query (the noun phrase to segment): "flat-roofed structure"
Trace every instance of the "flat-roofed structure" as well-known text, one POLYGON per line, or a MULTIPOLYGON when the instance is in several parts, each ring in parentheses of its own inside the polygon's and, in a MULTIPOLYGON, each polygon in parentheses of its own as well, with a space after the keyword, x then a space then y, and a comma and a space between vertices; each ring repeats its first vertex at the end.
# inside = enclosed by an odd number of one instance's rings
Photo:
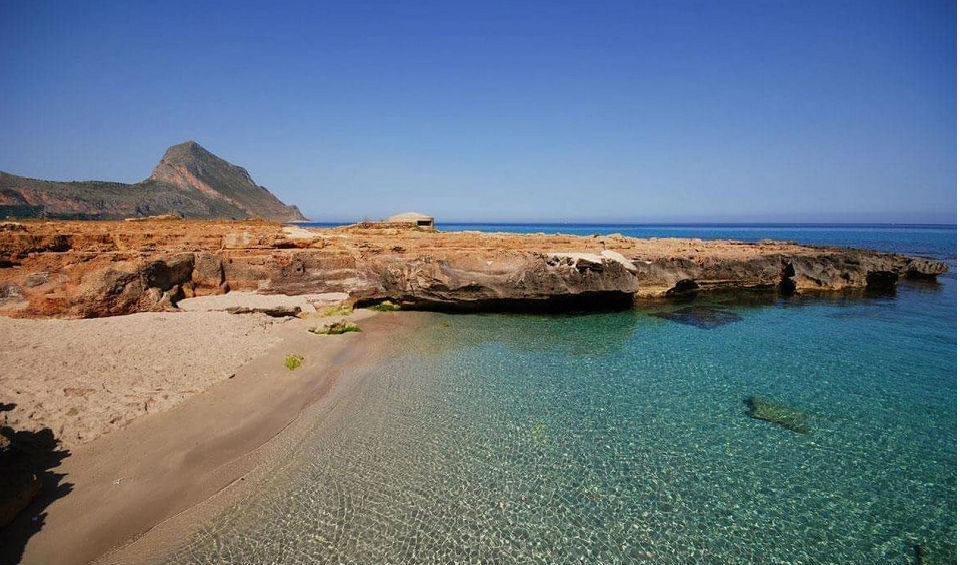
POLYGON ((407 224, 428 229, 434 229, 434 218, 423 214, 412 212, 408 212, 391 216, 384 221, 389 224, 407 224))

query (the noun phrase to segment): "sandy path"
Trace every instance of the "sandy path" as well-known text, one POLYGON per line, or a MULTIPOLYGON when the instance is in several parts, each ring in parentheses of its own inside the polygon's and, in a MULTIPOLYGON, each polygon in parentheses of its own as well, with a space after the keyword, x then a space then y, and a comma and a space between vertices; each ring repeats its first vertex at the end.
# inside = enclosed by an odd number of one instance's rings
POLYGON ((16 429, 35 431, 48 426, 67 448, 72 448, 123 427, 138 417, 167 410, 233 375, 244 364, 278 341, 277 331, 285 322, 263 315, 235 315, 219 312, 186 312, 182 313, 146 313, 86 320, 37 320, 0 318, 0 401, 17 405, 12 411, 3 413, 8 425, 16 429))
MULTIPOLYGON (((305 409, 324 397, 342 370, 374 363, 380 346, 405 324, 403 315, 371 316, 370 312, 356 312, 352 318, 362 318, 363 333, 338 336, 317 336, 304 331, 318 321, 295 319, 285 323, 278 332, 280 341, 238 370, 234 378, 219 383, 167 411, 139 418, 128 426, 79 447, 56 469, 72 486, 72 492, 46 506, 43 527, 28 540, 22 558, 22 563, 86 563, 140 536, 158 524, 184 512, 223 490, 252 469, 258 460, 255 454, 287 427, 305 409), (299 353, 305 357, 303 367, 291 373, 282 364, 288 353, 299 353)), ((16 534, 17 527, 29 528, 31 513, 29 507, 6 532, 0 533, 0 546, 8 542, 4 537, 16 534)))

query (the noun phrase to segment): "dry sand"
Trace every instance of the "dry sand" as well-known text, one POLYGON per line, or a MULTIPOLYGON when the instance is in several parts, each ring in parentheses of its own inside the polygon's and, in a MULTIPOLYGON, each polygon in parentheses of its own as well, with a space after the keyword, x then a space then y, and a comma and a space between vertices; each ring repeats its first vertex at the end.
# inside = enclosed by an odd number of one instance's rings
MULTIPOLYGON (((56 471, 65 474, 64 480, 72 485, 72 491, 60 498, 36 502, 0 535, 0 546, 10 545, 13 538, 41 522, 43 527, 28 538, 23 550, 22 563, 85 563, 124 545, 230 487, 259 463, 258 455, 305 410, 323 399, 341 374, 377 362, 381 345, 417 317, 394 314, 376 315, 364 310, 349 317, 361 321, 364 333, 321 337, 305 331, 319 320, 294 319, 263 330, 276 341, 270 346, 257 345, 258 356, 238 369, 235 378, 220 381, 201 394, 195 394, 170 409, 138 418, 130 424, 74 449, 56 471), (282 362, 289 352, 304 355, 303 367, 293 372, 286 369, 282 362)), ((261 317, 217 314, 230 324, 246 324, 261 317)), ((68 329, 82 321, 69 321, 63 327, 68 329)), ((102 343, 88 349, 93 356, 102 343)), ((129 317, 142 326, 139 316, 129 317)))
POLYGON ((36 431, 48 426, 66 447, 74 447, 125 426, 137 417, 170 409, 186 399, 235 374, 239 368, 279 340, 277 331, 285 321, 259 314, 235 315, 219 312, 187 312, 183 313, 146 313, 87 320, 37 320, 0 318, 0 401, 17 404, 14 410, 0 414, 13 429, 36 431))

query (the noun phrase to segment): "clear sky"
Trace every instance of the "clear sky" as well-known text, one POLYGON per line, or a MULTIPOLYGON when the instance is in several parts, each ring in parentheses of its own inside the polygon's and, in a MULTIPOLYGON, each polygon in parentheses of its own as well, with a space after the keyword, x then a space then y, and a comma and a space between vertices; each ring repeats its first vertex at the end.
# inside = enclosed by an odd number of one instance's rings
POLYGON ((828 1, 502 2, 262 3, 216 2, 55 2, 0 0, 0 170, 37 178, 136 181, 146 177, 167 146, 190 139, 249 171, 255 180, 317 220, 350 220, 412 210, 434 214, 439 220, 956 222, 956 3, 948 1, 828 1))

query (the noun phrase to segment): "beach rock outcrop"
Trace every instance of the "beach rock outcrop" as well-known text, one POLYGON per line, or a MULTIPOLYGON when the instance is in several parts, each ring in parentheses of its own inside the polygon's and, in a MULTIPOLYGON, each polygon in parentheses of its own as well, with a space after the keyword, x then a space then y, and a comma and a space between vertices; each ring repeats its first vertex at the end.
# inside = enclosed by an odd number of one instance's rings
POLYGON ((294 306, 281 306, 262 308, 255 308, 239 306, 226 309, 225 311, 231 314, 264 314, 268 316, 277 318, 288 317, 295 317, 301 313, 301 308, 294 306))
POLYGON ((458 310, 510 310, 534 308, 587 309, 627 307, 635 300, 725 289, 768 289, 786 294, 893 288, 902 278, 934 279, 948 268, 942 261, 864 250, 807 246, 769 241, 757 244, 732 241, 666 238, 636 239, 618 235, 587 237, 562 235, 386 230, 354 226, 318 230, 286 226, 267 222, 156 222, 23 222, 20 227, 0 231, 0 312, 9 315, 91 317, 176 308, 178 300, 236 290, 292 295, 347 292, 356 303, 369 304, 388 299, 407 308, 458 310))
POLYGON ((580 306, 623 305, 630 304, 638 288, 638 282, 627 266, 618 261, 595 254, 557 253, 522 253, 500 260, 480 260, 467 256, 444 259, 429 257, 401 260, 396 259, 372 261, 365 265, 363 278, 368 284, 357 295, 361 302, 392 300, 405 307, 451 310, 469 310, 580 306))

